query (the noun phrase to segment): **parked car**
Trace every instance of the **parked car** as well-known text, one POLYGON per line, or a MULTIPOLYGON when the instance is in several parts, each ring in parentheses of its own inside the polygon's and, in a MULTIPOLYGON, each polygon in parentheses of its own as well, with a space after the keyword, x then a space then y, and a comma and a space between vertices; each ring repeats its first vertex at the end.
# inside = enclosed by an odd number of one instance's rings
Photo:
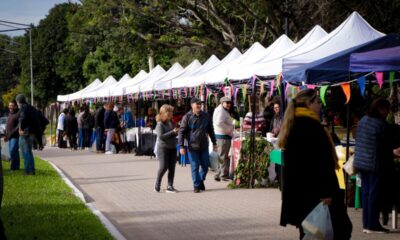
POLYGON ((1 117, 0 120, 0 136, 4 136, 5 134, 6 129, 7 117, 1 117))

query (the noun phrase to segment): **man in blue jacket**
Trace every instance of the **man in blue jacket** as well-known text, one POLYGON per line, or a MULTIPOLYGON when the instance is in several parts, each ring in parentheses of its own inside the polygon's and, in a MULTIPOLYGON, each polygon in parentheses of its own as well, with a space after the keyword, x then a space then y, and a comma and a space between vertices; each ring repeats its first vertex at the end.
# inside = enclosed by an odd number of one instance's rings
POLYGON ((215 135, 211 118, 207 113, 201 110, 202 101, 199 98, 195 97, 191 99, 191 104, 192 110, 185 115, 182 120, 179 131, 178 139, 178 143, 180 147, 180 153, 184 156, 186 152, 185 147, 185 139, 187 142, 188 151, 189 161, 190 159, 192 177, 194 188, 194 193, 198 193, 205 190, 204 180, 205 180, 208 170, 209 164, 209 152, 208 148, 209 142, 208 138, 210 136, 215 152, 217 148, 215 135))

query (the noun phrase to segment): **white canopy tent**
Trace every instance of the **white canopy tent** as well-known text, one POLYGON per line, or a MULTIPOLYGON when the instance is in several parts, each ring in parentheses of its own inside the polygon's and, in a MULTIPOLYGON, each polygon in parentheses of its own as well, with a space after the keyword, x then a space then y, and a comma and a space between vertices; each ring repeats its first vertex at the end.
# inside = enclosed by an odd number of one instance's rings
MULTIPOLYGON (((220 61, 215 55, 212 55, 204 64, 190 75, 191 76, 195 75, 199 73, 207 72, 208 71, 217 65, 220 61)), ((171 80, 171 88, 179 88, 187 85, 188 80, 187 79, 189 76, 182 76, 178 78, 176 78, 171 80)))
POLYGON ((66 95, 58 95, 57 97, 57 101, 61 102, 72 101, 78 99, 80 99, 82 94, 83 93, 92 89, 103 83, 99 79, 95 79, 94 81, 84 88, 74 93, 73 93, 66 95))
POLYGON ((285 51, 276 51, 276 54, 271 54, 261 59, 254 64, 241 66, 240 68, 234 69, 230 69, 228 77, 230 79, 236 79, 236 80, 249 78, 254 75, 261 76, 272 76, 277 75, 282 72, 282 61, 284 57, 288 57, 296 55, 303 52, 309 48, 309 46, 314 44, 324 37, 328 35, 324 29, 317 25, 310 31, 298 42, 294 45, 285 51))
POLYGON ((115 82, 115 84, 111 86, 108 86, 108 88, 103 88, 97 91, 96 93, 96 97, 110 97, 111 95, 111 91, 121 85, 131 80, 131 77, 127 73, 117 82, 115 82))
POLYGON ((372 28, 357 12, 353 12, 343 23, 321 40, 310 46, 305 50, 302 53, 289 57, 283 59, 283 71, 289 70, 325 57, 346 49, 365 43, 383 36, 386 35, 372 28))
POLYGON ((114 85, 117 82, 114 77, 110 75, 110 76, 107 77, 102 84, 97 86, 89 91, 83 92, 81 98, 86 99, 90 98, 94 98, 98 97, 97 94, 97 92, 102 90, 103 89, 109 89, 109 87, 114 85))
POLYGON ((154 84, 154 90, 158 91, 162 90, 171 89, 171 80, 180 77, 191 76, 193 73, 197 72, 200 67, 202 66, 200 62, 196 59, 193 61, 187 66, 179 73, 174 77, 173 78, 169 78, 161 79, 154 84))
POLYGON ((150 80, 146 81, 141 84, 140 85, 140 91, 144 92, 153 91, 155 83, 163 79, 169 79, 177 77, 178 74, 184 70, 184 68, 178 63, 174 63, 168 71, 162 75, 157 78, 153 78, 150 80))
POLYGON ((186 87, 190 87, 197 86, 204 83, 207 78, 214 78, 212 77, 220 74, 217 74, 221 71, 226 72, 225 68, 228 68, 231 63, 236 60, 242 56, 241 52, 236 48, 235 48, 230 51, 230 53, 225 56, 220 62, 220 63, 213 68, 206 72, 192 76, 188 77, 187 83, 186 87))
POLYGON ((160 65, 157 65, 156 67, 151 70, 147 76, 139 81, 136 82, 136 83, 125 88, 124 93, 124 95, 140 92, 140 85, 147 81, 154 81, 151 79, 157 78, 162 75, 166 72, 160 65))
POLYGON ((137 82, 141 81, 142 80, 147 76, 147 72, 146 72, 143 70, 142 70, 132 78, 122 82, 110 90, 110 96, 123 96, 124 94, 124 90, 125 88, 133 85, 137 82))

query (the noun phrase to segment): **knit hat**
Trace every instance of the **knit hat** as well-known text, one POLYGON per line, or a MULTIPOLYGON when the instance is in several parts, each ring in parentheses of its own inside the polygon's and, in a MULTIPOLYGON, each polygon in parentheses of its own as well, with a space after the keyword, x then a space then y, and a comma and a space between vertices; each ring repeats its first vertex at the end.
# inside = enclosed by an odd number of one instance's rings
POLYGON ((27 103, 26 100, 25 96, 23 94, 19 94, 15 97, 17 98, 15 99, 17 103, 27 103))

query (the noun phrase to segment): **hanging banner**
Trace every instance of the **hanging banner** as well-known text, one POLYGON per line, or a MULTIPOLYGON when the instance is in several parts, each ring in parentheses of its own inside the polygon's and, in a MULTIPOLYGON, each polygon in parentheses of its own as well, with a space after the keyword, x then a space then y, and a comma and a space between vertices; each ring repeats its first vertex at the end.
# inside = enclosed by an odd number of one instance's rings
POLYGON ((247 84, 243 86, 242 87, 242 94, 243 102, 247 101, 246 100, 247 90, 247 84))
POLYGON ((395 72, 391 71, 389 74, 389 79, 390 89, 394 88, 393 87, 393 84, 395 76, 395 72))
POLYGON ((362 97, 366 97, 364 96, 365 92, 365 89, 366 85, 365 87, 366 81, 365 76, 360 76, 362 77, 358 78, 358 82, 361 94, 362 97))
POLYGON ((310 89, 315 89, 316 86, 311 84, 306 84, 307 88, 310 89))
POLYGON ((272 80, 270 86, 270 96, 274 95, 273 94, 275 82, 275 80, 272 80))
POLYGON ((329 86, 321 86, 320 89, 320 97, 322 102, 324 106, 326 106, 325 95, 327 90, 329 86))
POLYGON ((380 89, 382 88, 383 82, 383 72, 377 72, 375 73, 376 75, 377 81, 380 89))
POLYGON ((342 86, 341 87, 346 97, 346 104, 350 101, 351 93, 350 87, 350 83, 344 83, 340 85, 342 86))
POLYGON ((260 81, 260 95, 261 97, 264 91, 264 81, 260 81))
POLYGON ((237 97, 239 90, 239 88, 235 88, 234 91, 234 102, 236 106, 238 102, 237 99, 238 101, 237 97))
POLYGON ((256 75, 253 75, 251 85, 252 83, 252 90, 256 89, 255 88, 255 80, 257 79, 256 75))

